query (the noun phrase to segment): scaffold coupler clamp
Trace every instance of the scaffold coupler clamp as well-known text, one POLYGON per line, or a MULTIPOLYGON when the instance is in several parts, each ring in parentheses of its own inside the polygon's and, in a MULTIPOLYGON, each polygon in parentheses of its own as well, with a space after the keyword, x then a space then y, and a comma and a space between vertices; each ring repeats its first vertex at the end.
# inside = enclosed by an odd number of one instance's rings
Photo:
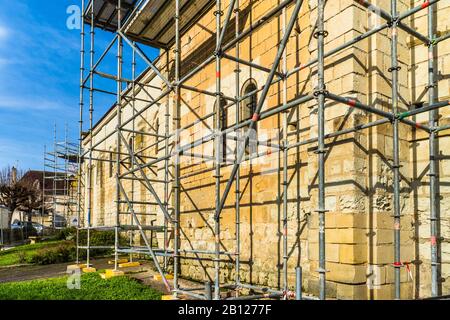
POLYGON ((391 20, 387 22, 388 27, 391 28, 397 28, 400 22, 399 17, 397 16, 393 16, 391 20))
POLYGON ((213 12, 214 16, 220 15, 221 16, 225 15, 223 14, 225 13, 221 10, 216 10, 213 12))
POLYGON ((318 97, 320 95, 328 96, 330 91, 326 90, 326 86, 324 85, 325 86, 321 89, 316 89, 313 93, 314 97, 318 97))
POLYGON ((320 274, 325 274, 329 272, 330 271, 323 268, 318 268, 316 271, 320 274))
POLYGON ((425 88, 427 91, 434 88, 437 88, 437 84, 436 82, 430 85, 426 85, 425 88))
POLYGON ((401 66, 397 66, 395 67, 390 67, 388 70, 388 72, 392 73, 394 71, 399 71, 401 70, 401 66))
POLYGON ((425 44, 427 47, 432 47, 436 45, 437 45, 437 38, 431 38, 429 42, 425 44))
POLYGON ((328 37, 329 33, 327 32, 329 31, 323 30, 319 31, 316 31, 313 35, 315 39, 316 37, 316 39, 320 36, 322 35, 324 38, 328 37))

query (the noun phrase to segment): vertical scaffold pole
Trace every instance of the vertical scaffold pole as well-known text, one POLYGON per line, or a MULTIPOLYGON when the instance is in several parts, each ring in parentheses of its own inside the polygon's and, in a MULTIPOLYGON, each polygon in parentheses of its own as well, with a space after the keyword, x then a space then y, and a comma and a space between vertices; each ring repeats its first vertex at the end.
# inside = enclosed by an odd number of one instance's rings
MULTIPOLYGON (((47 148, 45 144, 44 146, 44 163, 43 170, 42 195, 42 199, 41 218, 41 224, 43 225, 44 223, 43 218, 45 214, 46 206, 46 191, 45 187, 46 177, 46 164, 47 148)), ((77 247, 77 264, 78 262, 78 245, 77 247)), ((3 235, 3 228, 0 228, 2 233, 3 235)), ((3 240, 2 243, 3 245, 3 240)))
MULTIPOLYGON (((135 169, 136 163, 135 151, 136 149, 136 89, 136 50, 133 41, 132 52, 132 112, 132 145, 129 146, 133 154, 130 155, 131 167, 135 169)), ((131 193, 130 212, 132 212, 134 208, 135 192, 135 179, 131 179, 131 193)), ((130 232, 129 245, 133 248, 133 243, 134 233, 133 228, 130 232)), ((133 216, 134 215, 130 214, 130 225, 133 226, 134 222, 133 216)), ((133 255, 131 252, 129 256, 129 261, 132 262, 133 260, 133 255)))
POLYGON ((180 234, 179 230, 180 208, 180 153, 179 149, 180 137, 180 110, 181 96, 179 80, 180 80, 180 70, 181 44, 179 24, 180 24, 180 0, 175 0, 175 48, 174 52, 175 66, 175 103, 174 122, 175 126, 174 145, 175 154, 174 175, 174 202, 175 218, 173 222, 174 224, 174 291, 176 295, 178 290, 179 262, 179 250, 180 234))
MULTIPOLYGON (((429 188, 430 198, 430 233, 431 255, 431 293, 432 297, 437 297, 439 293, 438 264, 438 230, 437 226, 439 214, 439 208, 438 201, 440 201, 438 195, 438 164, 437 153, 438 149, 436 135, 437 135, 435 130, 431 130, 429 137, 429 149, 430 165, 429 174, 430 184, 429 188)), ((428 92, 429 106, 435 103, 437 99, 437 85, 435 77, 436 73, 436 60, 435 62, 436 47, 433 43, 433 39, 435 38, 435 13, 434 6, 428 6, 428 37, 431 41, 428 47, 428 92)), ((438 110, 435 109, 429 112, 429 124, 430 128, 434 128, 438 126, 438 110)))
POLYGON ((121 0, 118 0, 117 7, 117 14, 118 18, 117 25, 117 85, 117 101, 116 105, 117 129, 117 148, 116 171, 117 176, 116 187, 116 212, 115 233, 114 256, 115 254, 114 270, 118 270, 119 248, 119 239, 120 217, 120 212, 121 204, 120 206, 121 195, 120 180, 121 170, 120 166, 121 158, 121 142, 122 110, 122 66, 123 40, 120 34, 122 18, 122 5, 121 0))
MULTIPOLYGON (((170 134, 169 130, 170 112, 170 95, 167 95, 167 99, 165 105, 165 113, 164 117, 165 121, 165 125, 164 154, 165 158, 164 163, 165 168, 164 179, 164 205, 167 213, 169 210, 169 140, 170 134)), ((164 216, 164 264, 164 271, 168 272, 167 271, 168 265, 167 252, 169 239, 168 226, 168 220, 165 214, 164 216)), ((168 70, 170 61, 169 52, 170 51, 166 51, 166 63, 167 77, 168 77, 169 72, 168 70)))
MULTIPOLYGON (((393 122, 393 167, 394 215, 394 251, 395 285, 395 298, 400 300, 400 269, 402 264, 400 254, 400 178, 399 139, 399 119, 394 117, 393 122)), ((398 62, 398 23, 397 0, 391 0, 391 15, 393 18, 391 29, 392 34, 391 45, 391 67, 389 70, 392 74, 392 108, 393 114, 398 114, 398 72, 400 68, 398 62)))
POLYGON ((89 78, 90 82, 89 87, 89 152, 88 168, 87 166, 88 173, 87 192, 88 190, 87 213, 87 267, 90 267, 90 230, 91 226, 92 204, 92 185, 93 179, 92 175, 93 155, 93 123, 94 101, 94 69, 95 47, 95 22, 94 24, 95 16, 94 8, 95 6, 95 0, 92 0, 91 6, 90 19, 90 67, 89 78))
POLYGON ((53 176, 52 180, 53 192, 53 211, 52 224, 54 229, 56 228, 56 224, 55 223, 56 219, 57 201, 57 191, 58 185, 57 178, 58 170, 57 172, 58 164, 58 158, 56 153, 57 149, 57 126, 55 121, 54 128, 54 134, 53 151, 52 153, 54 162, 53 163, 53 176))
POLYGON ((324 0, 318 0, 318 18, 316 35, 318 43, 318 83, 316 92, 318 104, 318 147, 317 151, 318 157, 318 207, 317 211, 319 216, 319 270, 319 298, 323 301, 326 297, 326 271, 325 267, 326 263, 325 258, 325 215, 326 211, 325 206, 325 138, 325 121, 324 117, 325 101, 325 89, 324 66, 324 41, 326 34, 324 27, 324 10, 325 4, 324 0))
MULTIPOLYGON (((235 193, 235 234, 236 238, 235 267, 235 281, 237 286, 240 282, 240 172, 239 168, 236 174, 235 193)), ((236 105, 235 118, 236 126, 240 121, 240 105, 239 101, 240 97, 240 65, 239 61, 240 55, 240 46, 239 41, 236 41, 235 52, 236 56, 235 77, 235 91, 236 105)), ((239 0, 235 0, 235 34, 236 40, 239 36, 240 20, 239 0)), ((240 136, 240 130, 237 130, 236 133, 237 138, 236 142, 235 155, 237 160, 238 153, 238 149, 240 136)), ((239 292, 240 291, 236 290, 236 296, 239 297, 239 292)))
MULTIPOLYGON (((221 27, 221 18, 222 14, 221 7, 221 0, 216 0, 216 9, 215 13, 216 21, 216 50, 215 54, 216 70, 216 91, 215 114, 215 171, 214 177, 215 179, 215 203, 216 213, 218 212, 220 207, 220 196, 221 166, 221 150, 222 142, 221 144, 222 137, 220 133, 221 123, 221 76, 221 54, 220 50, 221 45, 220 41, 221 27)), ((215 271, 214 282, 214 300, 220 300, 220 218, 216 214, 215 225, 215 252, 214 267, 215 271)))
POLYGON ((80 36, 80 75, 79 98, 79 139, 77 163, 78 164, 77 181, 77 218, 76 241, 76 263, 79 264, 80 263, 79 246, 79 233, 81 213, 82 208, 81 199, 82 194, 81 190, 82 180, 82 154, 83 150, 82 146, 83 138, 83 124, 84 102, 84 88, 83 81, 84 83, 85 63, 84 61, 85 57, 85 28, 84 19, 85 1, 81 0, 81 10, 80 19, 81 23, 80 36))
POLYGON ((66 121, 65 127, 64 144, 63 148, 64 152, 63 158, 64 164, 64 168, 63 179, 64 183, 63 190, 63 203, 65 204, 64 211, 64 216, 66 223, 67 223, 69 215, 69 209, 70 204, 69 193, 68 176, 69 178, 68 169, 68 160, 67 156, 69 156, 68 141, 68 125, 66 121))
MULTIPOLYGON (((289 111, 283 111, 283 125, 282 129, 283 135, 283 175, 283 216, 282 220, 283 228, 283 290, 285 293, 285 299, 287 299, 288 283, 288 213, 288 172, 288 135, 287 135, 289 111)), ((283 105, 287 105, 287 80, 285 77, 282 82, 282 101, 283 105)), ((286 8, 283 8, 282 15, 282 26, 283 38, 286 34, 287 12, 286 8)), ((287 49, 285 49, 283 53, 282 70, 283 74, 287 74, 287 49)))

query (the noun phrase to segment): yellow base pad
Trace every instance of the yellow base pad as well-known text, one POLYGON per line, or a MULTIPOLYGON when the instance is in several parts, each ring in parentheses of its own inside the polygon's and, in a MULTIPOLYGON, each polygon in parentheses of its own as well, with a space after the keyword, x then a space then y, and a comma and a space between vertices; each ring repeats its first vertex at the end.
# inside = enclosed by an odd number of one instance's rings
POLYGON ((161 298, 161 300, 178 300, 175 296, 171 295, 163 295, 161 298))
POLYGON ((124 274, 124 272, 122 271, 110 269, 107 269, 104 274, 101 274, 101 277, 104 279, 109 279, 114 277, 123 276, 124 274))
POLYGON ((126 262, 128 263, 123 263, 119 264, 119 268, 137 267, 139 267, 141 265, 140 262, 126 262))
POLYGON ((87 265, 85 264, 76 264, 72 265, 68 265, 67 267, 67 271, 70 271, 79 269, 83 269, 87 267, 87 265))
POLYGON ((123 275, 124 273, 123 271, 111 269, 106 269, 105 272, 106 274, 111 275, 123 275))
MULTIPOLYGON (((118 259, 118 264, 127 263, 128 261, 129 260, 124 258, 122 259, 118 259)), ((109 260, 108 263, 109 265, 113 265, 115 264, 115 260, 109 260)))
MULTIPOLYGON (((155 281, 162 281, 162 276, 159 274, 155 274, 153 278, 154 278, 155 281)), ((165 277, 167 280, 171 280, 173 279, 173 275, 169 274, 166 274, 165 277)))
POLYGON ((87 268, 83 268, 82 271, 85 273, 93 273, 97 271, 96 268, 90 267, 85 267, 87 268))

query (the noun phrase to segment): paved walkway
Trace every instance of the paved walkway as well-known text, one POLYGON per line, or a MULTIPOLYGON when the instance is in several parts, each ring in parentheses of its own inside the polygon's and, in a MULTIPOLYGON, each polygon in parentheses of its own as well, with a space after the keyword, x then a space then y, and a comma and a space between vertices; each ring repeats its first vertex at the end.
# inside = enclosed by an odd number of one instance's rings
MULTIPOLYGON (((46 265, 26 265, 20 266, 4 267, 0 268, 0 283, 23 281, 46 278, 53 278, 60 277, 66 275, 67 266, 73 264, 73 262, 69 263, 46 265)), ((107 263, 110 258, 105 258, 103 259, 97 259, 92 262, 97 269, 104 269, 112 267, 107 263)))

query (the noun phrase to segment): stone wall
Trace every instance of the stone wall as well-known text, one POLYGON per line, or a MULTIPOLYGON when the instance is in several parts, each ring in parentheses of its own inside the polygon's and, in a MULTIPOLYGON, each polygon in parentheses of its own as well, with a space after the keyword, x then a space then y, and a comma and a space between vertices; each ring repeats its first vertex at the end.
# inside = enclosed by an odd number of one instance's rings
MULTIPOLYGON (((326 238, 327 296, 340 299, 392 299, 394 291, 392 193, 392 125, 388 123, 371 129, 327 139, 326 174, 326 238)), ((263 157, 248 159, 242 164, 240 187, 241 281, 275 288, 282 285, 282 154, 260 144, 258 151, 263 157)), ((421 131, 402 124, 400 128, 401 180, 401 261, 411 263, 413 280, 409 279, 406 269, 402 267, 402 298, 429 296, 429 203, 427 170, 428 160, 428 139, 421 131)), ((290 149, 288 161, 288 265, 289 287, 293 290, 296 266, 302 266, 304 274, 303 290, 318 295, 317 153, 314 143, 290 149)), ((374 107, 391 112, 390 53, 390 30, 385 30, 326 59, 325 77, 328 92, 354 98, 374 107)), ((184 153, 181 160, 181 249, 214 250, 214 167, 212 161, 201 161, 189 153, 201 153, 209 157, 213 156, 214 147, 211 141, 184 153)), ((329 33, 325 45, 326 52, 383 22, 352 0, 327 1, 325 12, 325 28, 329 33)), ((421 100, 426 82, 426 47, 416 44, 405 32, 399 32, 400 87, 400 109, 407 109, 409 104, 421 100)), ((181 132, 181 146, 214 132, 213 117, 205 118, 214 111, 215 97, 186 90, 181 90, 181 127, 196 123, 181 132)), ((312 35, 317 15, 316 0, 305 1, 287 46, 287 66, 291 69, 317 57, 317 42, 312 35)), ((182 76, 213 52, 215 41, 215 18, 211 9, 182 36, 182 76)), ((282 33, 282 17, 276 17, 240 44, 241 58, 269 68, 273 62, 282 33)), ((115 183, 108 164, 104 163, 103 168, 94 161, 93 220, 96 224, 115 225, 115 183)), ((220 249, 231 254, 221 261, 221 282, 230 282, 235 279, 236 225, 234 185, 221 216, 220 249)), ((450 139, 442 131, 440 168, 442 243, 442 277, 448 278, 449 247, 448 243, 449 221, 447 196, 450 169, 448 155, 450 139)), ((317 138, 317 106, 315 100, 289 111, 289 144, 317 138)), ((347 106, 326 101, 326 134, 346 129, 380 118, 347 106)), ((175 96, 171 94, 136 120, 137 130, 164 134, 165 108, 171 113, 170 129, 172 133, 175 96)), ((287 100, 314 92, 317 77, 316 66, 299 72, 287 80, 287 100)), ((241 31, 247 28, 279 2, 272 0, 241 1, 241 31)), ((183 276, 201 281, 214 278, 213 260, 181 259, 181 272, 183 276)), ((282 114, 258 122, 258 138, 278 144, 283 116, 282 114)), ((212 62, 185 84, 202 90, 215 91, 215 66, 212 62)), ((236 63, 222 59, 222 93, 228 97, 236 97, 236 63)), ((448 99, 448 45, 439 45, 439 100, 448 99)), ((249 79, 260 88, 265 84, 266 72, 241 65, 239 75, 241 91, 249 79)), ((163 225, 163 214, 156 205, 139 205, 135 211, 150 213, 156 216, 141 216, 141 223, 163 225)), ((141 183, 128 181, 125 185, 128 195, 138 201, 155 201, 141 183)), ((111 111, 96 127, 94 141, 106 136, 116 125, 115 111, 111 111)), ((282 87, 279 83, 272 86, 262 110, 268 110, 282 104, 282 87)), ((448 30, 450 1, 441 1, 438 6, 438 30, 443 33, 448 30)), ((162 54, 157 63, 171 81, 174 75, 173 51, 169 50, 167 54, 162 54)), ((426 20, 423 12, 406 22, 426 34, 426 20)), ((153 179, 165 179, 165 162, 145 171, 153 179)), ((232 127, 242 106, 231 106, 227 114, 227 125, 232 127)), ((154 137, 142 136, 134 141, 136 148, 154 143, 154 137)), ((143 153, 148 157, 163 156, 165 151, 161 143, 159 149, 150 148, 143 153)), ((230 174, 231 166, 222 166, 221 195, 230 174)), ((100 149, 113 151, 115 147, 115 135, 101 144, 100 149)), ((165 88, 158 78, 150 73, 143 78, 155 86, 165 88)), ((421 1, 398 1, 401 12, 421 1)), ((154 186, 160 198, 164 200, 164 185, 155 181, 154 186)), ((225 37, 225 43, 234 37, 234 18, 225 37)), ((126 119, 133 113, 131 105, 126 105, 122 117, 126 119)), ((373 1, 389 12, 389 0, 373 1)), ((227 141, 232 160, 236 144, 232 141, 227 141)), ((447 123, 448 111, 442 111, 441 123, 447 123)), ((170 187, 169 209, 172 210, 174 198, 170 187)), ((130 216, 122 215, 122 223, 130 223, 130 216)), ((159 234, 156 241, 162 247, 163 236, 159 234)), ((448 293, 448 284, 443 282, 443 293, 448 293)), ((147 93, 139 90, 138 97, 146 97, 147 93)), ((145 104, 136 100, 137 110, 145 104)), ((150 93, 154 97, 160 95, 156 89, 150 93)), ((93 153, 100 157, 110 157, 104 153, 93 153)), ((428 115, 415 119, 426 122, 428 115)), ((169 177, 174 173, 170 162, 169 177)), ((287 9, 288 19, 293 7, 287 9)))
MULTIPOLYGON (((417 298, 431 295, 430 238, 430 219, 429 174, 429 146, 428 135, 418 131, 409 133, 410 148, 409 152, 410 164, 409 172, 411 179, 410 206, 414 216, 414 258, 417 262, 415 272, 414 291, 417 298)), ((448 294, 450 290, 449 278, 450 274, 450 247, 449 243, 450 231, 450 202, 449 198, 450 188, 450 164, 449 160, 450 146, 449 130, 439 132, 438 152, 439 156, 438 174, 440 197, 439 203, 440 213, 440 241, 438 238, 438 248, 441 253, 439 270, 442 286, 441 294, 448 294)), ((428 92, 426 88, 428 84, 428 48, 410 38, 408 45, 411 49, 411 57, 412 61, 411 70, 408 81, 412 90, 410 100, 428 102, 428 92)), ((442 42, 436 46, 437 88, 437 99, 441 101, 448 100, 450 96, 449 88, 450 84, 449 76, 450 68, 450 47, 448 43, 442 42)), ((450 11, 450 1, 439 1, 436 7, 436 18, 437 22, 436 31, 438 37, 450 31, 450 22, 448 18, 450 11)), ((411 23, 423 34, 427 34, 427 20, 426 11, 416 14, 411 23)), ((441 108, 439 114, 439 125, 447 125, 450 121, 450 108, 441 108)), ((416 121, 428 123, 429 119, 428 114, 423 114, 416 117, 416 121)), ((417 6, 421 1, 414 1, 417 6)))

